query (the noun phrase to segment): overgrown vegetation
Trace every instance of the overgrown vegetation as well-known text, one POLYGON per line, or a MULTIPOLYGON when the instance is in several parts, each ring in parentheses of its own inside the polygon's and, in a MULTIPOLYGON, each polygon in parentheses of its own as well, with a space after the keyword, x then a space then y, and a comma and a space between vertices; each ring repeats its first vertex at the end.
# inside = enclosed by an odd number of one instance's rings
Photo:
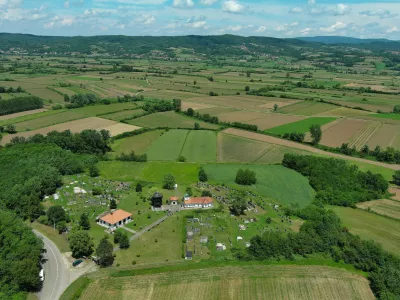
POLYGON ((33 96, 28 96, 24 97, 19 97, 7 100, 1 100, 0 103, 0 116, 2 115, 6 115, 15 113, 20 112, 43 108, 43 100, 37 97, 33 96))

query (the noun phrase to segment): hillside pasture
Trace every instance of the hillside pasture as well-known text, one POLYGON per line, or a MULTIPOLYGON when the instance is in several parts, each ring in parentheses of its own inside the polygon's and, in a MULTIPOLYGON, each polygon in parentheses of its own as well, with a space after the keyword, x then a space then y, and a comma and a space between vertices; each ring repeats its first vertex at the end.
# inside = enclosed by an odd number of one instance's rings
POLYGON ((180 154, 185 157, 188 162, 215 162, 217 157, 217 133, 213 131, 197 130, 191 130, 188 134, 184 145, 180 154))
POLYGON ((146 152, 149 160, 160 161, 176 161, 181 153, 183 147, 185 143, 187 136, 189 132, 188 130, 170 130, 164 134, 152 143, 146 152))
POLYGON ((366 126, 367 122, 362 120, 348 119, 344 119, 336 123, 332 126, 325 130, 323 129, 323 133, 322 137, 321 144, 332 147, 340 147, 344 143, 348 143, 351 138, 356 135, 366 126))
POLYGON ((339 299, 373 300, 374 296, 369 287, 368 280, 360 275, 351 273, 342 269, 320 266, 298 266, 294 265, 280 266, 273 266, 251 265, 249 266, 230 266, 215 268, 206 268, 191 270, 183 270, 172 272, 165 272, 161 273, 151 272, 140 274, 140 269, 135 276, 126 276, 122 277, 116 276, 98 277, 93 280, 83 292, 80 299, 85 300, 100 299, 146 299, 150 300, 179 299, 197 300, 264 299, 334 300, 339 299))
POLYGON ((357 209, 342 207, 331 207, 331 209, 335 211, 341 219, 344 225, 349 229, 351 233, 358 235, 363 239, 368 240, 373 240, 378 243, 381 244, 384 249, 397 255, 400 248, 400 230, 399 232, 400 221, 392 219, 362 210, 363 209, 357 209))
POLYGON ((136 126, 154 128, 160 127, 179 128, 194 128, 194 123, 199 123, 202 128, 212 129, 216 129, 219 127, 216 125, 207 123, 193 119, 189 117, 184 116, 171 111, 167 112, 156 113, 128 121, 128 123, 136 126))
POLYGON ((236 164, 206 164, 204 168, 208 176, 209 181, 218 184, 228 184, 237 188, 241 187, 235 183, 236 172, 241 168, 248 169, 256 172, 257 182, 255 185, 248 187, 250 189, 268 198, 283 204, 297 203, 300 207, 304 207, 312 202, 314 195, 314 191, 309 184, 308 179, 297 173, 281 166, 273 165, 258 165, 236 164))
POLYGON ((370 210, 380 215, 387 216, 395 219, 399 219, 400 221, 400 202, 391 200, 384 199, 382 200, 377 200, 359 203, 357 206, 358 208, 366 210, 370 210))
POLYGON ((41 134, 45 135, 52 131, 61 131, 69 130, 75 133, 88 129, 100 130, 104 129, 110 131, 111 135, 117 135, 125 132, 132 131, 141 128, 135 126, 119 123, 112 121, 95 117, 91 117, 63 123, 35 130, 4 136, 1 142, 1 145, 4 145, 11 141, 12 138, 17 136, 26 138, 32 136, 36 134, 41 134))
POLYGON ((336 120, 335 118, 327 117, 312 117, 306 119, 276 127, 266 130, 266 132, 273 134, 279 135, 283 135, 286 133, 294 133, 292 132, 301 133, 305 133, 309 132, 311 126, 314 125, 318 125, 322 126, 327 124, 336 120))

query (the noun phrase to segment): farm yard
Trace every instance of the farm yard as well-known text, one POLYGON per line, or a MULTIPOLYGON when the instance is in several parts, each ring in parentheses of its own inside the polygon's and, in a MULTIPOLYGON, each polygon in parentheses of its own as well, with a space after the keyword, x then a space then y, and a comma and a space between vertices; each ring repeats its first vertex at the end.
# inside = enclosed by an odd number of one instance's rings
POLYGON ((134 276, 94 278, 80 299, 87 300, 97 299, 100 295, 104 299, 150 299, 154 300, 163 299, 255 299, 262 295, 267 298, 280 299, 364 299, 375 299, 369 288, 367 279, 359 275, 353 274, 337 268, 310 266, 253 266, 209 268, 194 270, 157 273, 146 275, 140 275, 140 269, 137 271, 138 275, 134 276), (134 279, 135 284, 131 285, 134 279))

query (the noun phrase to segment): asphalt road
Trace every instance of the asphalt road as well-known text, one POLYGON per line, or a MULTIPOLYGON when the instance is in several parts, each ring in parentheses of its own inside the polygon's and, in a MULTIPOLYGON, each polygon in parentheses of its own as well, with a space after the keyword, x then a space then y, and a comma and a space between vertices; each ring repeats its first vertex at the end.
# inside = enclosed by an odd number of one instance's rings
POLYGON ((43 283, 43 287, 41 291, 37 294, 40 300, 57 300, 68 286, 71 281, 71 276, 70 272, 66 266, 65 266, 63 258, 61 253, 53 242, 42 234, 34 230, 35 234, 43 239, 44 243, 44 248, 48 251, 44 255, 44 259, 48 260, 43 264, 45 275, 45 279, 43 283))

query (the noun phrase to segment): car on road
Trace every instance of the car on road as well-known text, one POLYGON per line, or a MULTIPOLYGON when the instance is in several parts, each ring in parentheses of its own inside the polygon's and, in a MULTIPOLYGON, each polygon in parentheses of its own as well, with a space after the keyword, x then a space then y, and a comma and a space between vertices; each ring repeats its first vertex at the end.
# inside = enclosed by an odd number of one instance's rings
POLYGON ((44 269, 41 269, 39 273, 39 277, 41 282, 43 282, 45 278, 45 274, 44 269))
POLYGON ((82 263, 84 261, 81 259, 77 259, 79 260, 75 260, 72 264, 73 267, 75 267, 82 263))

